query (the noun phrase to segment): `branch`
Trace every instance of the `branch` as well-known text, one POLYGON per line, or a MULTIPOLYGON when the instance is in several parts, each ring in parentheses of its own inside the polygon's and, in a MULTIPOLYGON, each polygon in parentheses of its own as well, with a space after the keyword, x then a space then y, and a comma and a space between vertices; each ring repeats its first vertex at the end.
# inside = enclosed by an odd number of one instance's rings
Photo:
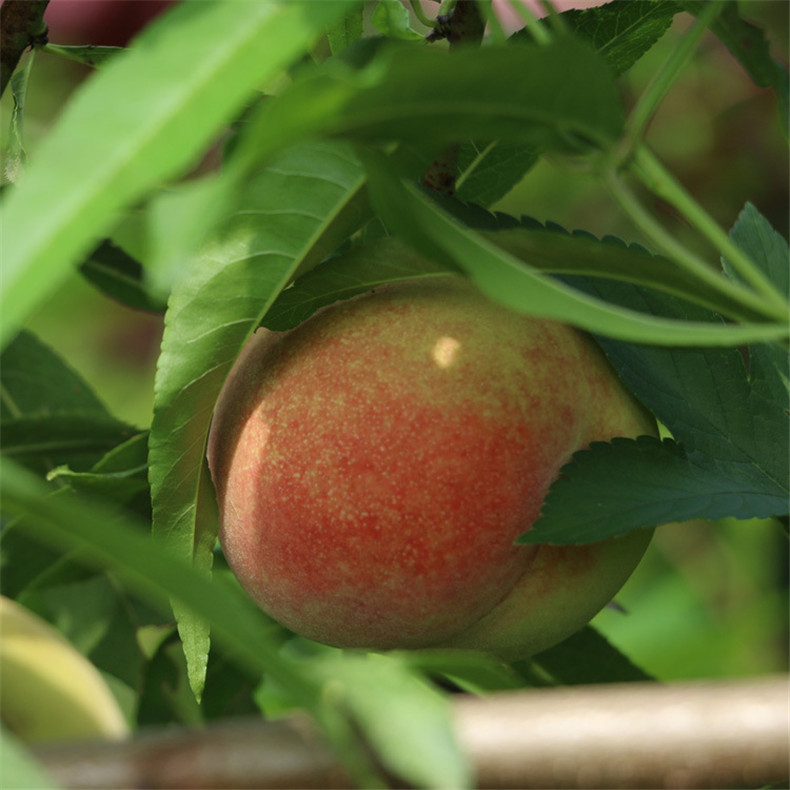
POLYGON ((4 0, 0 9, 0 97, 3 93, 25 50, 29 47, 47 43, 48 28, 42 16, 50 0, 4 0))
MULTIPOLYGON (((458 740, 474 767, 479 788, 692 788, 784 786, 788 778, 788 677, 776 676, 742 681, 571 687, 496 694, 483 698, 461 695, 451 698, 458 740)), ((348 775, 306 717, 295 715, 272 722, 252 720, 221 723, 199 732, 182 731, 147 734, 128 742, 41 747, 35 752, 58 783, 68 788, 271 788, 350 787, 348 775)))

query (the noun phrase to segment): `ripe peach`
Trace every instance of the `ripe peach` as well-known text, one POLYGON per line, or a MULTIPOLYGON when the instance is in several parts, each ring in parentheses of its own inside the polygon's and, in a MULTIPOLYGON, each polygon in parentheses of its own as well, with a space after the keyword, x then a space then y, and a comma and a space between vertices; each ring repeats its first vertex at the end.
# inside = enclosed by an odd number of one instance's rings
POLYGON ((655 424, 622 386, 593 340, 566 325, 516 314, 488 300, 461 277, 446 276, 428 281, 403 283, 327 307, 289 333, 258 331, 239 358, 220 396, 209 437, 208 458, 220 505, 220 540, 229 564, 246 590, 266 612, 299 634, 336 646, 386 649, 449 645, 494 651, 508 659, 531 654, 555 643, 583 625, 613 596, 639 561, 651 534, 645 529, 597 544, 571 547, 513 545, 537 518, 549 487, 573 453, 595 440, 655 432, 655 424))

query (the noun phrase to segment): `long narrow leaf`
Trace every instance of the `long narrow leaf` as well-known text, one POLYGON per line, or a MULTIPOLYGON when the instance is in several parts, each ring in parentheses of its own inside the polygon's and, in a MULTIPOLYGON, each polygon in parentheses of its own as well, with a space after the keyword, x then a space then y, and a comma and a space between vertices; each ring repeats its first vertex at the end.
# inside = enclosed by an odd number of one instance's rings
MULTIPOLYGON (((178 280, 171 296, 156 381, 155 407, 149 447, 150 477, 154 509, 154 532, 165 536, 176 553, 209 570, 217 526, 209 500, 213 495, 206 485, 204 459, 206 435, 216 399, 231 364, 280 291, 292 279, 299 268, 319 261, 348 235, 365 214, 361 203, 364 173, 346 145, 327 142, 291 149, 257 174, 238 203, 244 208, 229 218, 211 245, 198 257, 188 275, 178 280)), ((178 610, 178 615, 195 692, 200 692, 208 643, 207 625, 196 623, 191 612, 178 610)))
POLYGON ((298 57, 326 25, 340 18, 354 0, 325 0, 321 2, 182 2, 148 29, 129 51, 119 54, 77 94, 51 135, 42 143, 21 184, 11 193, 2 210, 4 237, 4 279, 0 305, 0 341, 5 344, 31 310, 57 288, 72 266, 108 227, 118 212, 166 179, 186 171, 220 128, 236 114, 255 88, 298 57))

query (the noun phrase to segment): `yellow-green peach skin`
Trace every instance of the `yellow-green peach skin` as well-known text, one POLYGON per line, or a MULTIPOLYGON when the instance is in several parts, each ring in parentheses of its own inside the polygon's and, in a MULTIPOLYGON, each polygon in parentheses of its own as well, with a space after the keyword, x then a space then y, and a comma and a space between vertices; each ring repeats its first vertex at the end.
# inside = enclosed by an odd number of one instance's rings
POLYGON ((488 300, 463 279, 449 276, 392 286, 327 307, 289 333, 257 332, 237 361, 220 396, 209 437, 208 458, 220 508, 220 539, 227 561, 249 595, 271 616, 301 635, 335 646, 386 649, 445 645, 488 650, 510 660, 543 650, 581 627, 611 599, 638 563, 652 534, 647 529, 595 544, 567 547, 515 545, 538 517, 547 491, 573 453, 596 440, 655 433, 655 423, 629 395, 592 339, 566 325, 516 314, 488 300))

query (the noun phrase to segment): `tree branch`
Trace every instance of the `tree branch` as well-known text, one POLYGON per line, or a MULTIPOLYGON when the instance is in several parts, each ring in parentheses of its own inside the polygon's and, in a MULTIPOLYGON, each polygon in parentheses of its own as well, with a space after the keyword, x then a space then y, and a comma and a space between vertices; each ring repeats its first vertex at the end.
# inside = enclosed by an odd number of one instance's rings
POLYGON ((0 96, 2 96, 21 57, 28 47, 46 44, 48 31, 43 15, 49 0, 4 0, 0 9, 0 96))
MULTIPOLYGON (((453 713, 457 735, 475 770, 478 788, 692 788, 784 786, 788 778, 788 677, 780 676, 739 681, 573 687, 496 694, 483 698, 461 695, 453 698, 453 713)), ((349 777, 306 717, 293 716, 273 722, 251 720, 222 723, 200 732, 151 733, 124 743, 50 746, 36 752, 56 781, 69 788, 314 788, 349 787, 349 777)))

